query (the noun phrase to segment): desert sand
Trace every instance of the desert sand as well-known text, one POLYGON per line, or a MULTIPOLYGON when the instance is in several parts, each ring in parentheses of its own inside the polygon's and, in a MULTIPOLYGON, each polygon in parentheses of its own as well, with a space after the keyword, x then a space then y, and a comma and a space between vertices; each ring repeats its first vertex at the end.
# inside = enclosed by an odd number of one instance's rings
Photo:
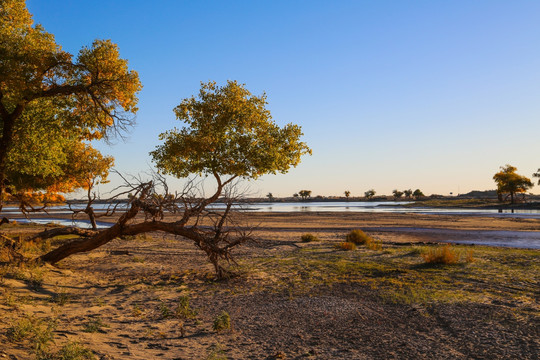
MULTIPOLYGON (((226 281, 214 282, 212 270, 203 253, 187 241, 158 233, 131 239, 118 239, 92 252, 72 256, 55 266, 41 267, 41 284, 31 283, 32 270, 18 277, 7 271, 0 284, 0 345, 0 357, 11 359, 36 359, 31 340, 11 341, 8 330, 27 316, 54 321, 54 342, 49 343, 48 351, 53 353, 69 342, 77 342, 91 350, 97 359, 445 359, 467 358, 488 359, 537 359, 539 355, 540 323, 538 259, 540 251, 465 247, 475 250, 476 261, 451 267, 424 267, 419 252, 437 239, 436 229, 540 231, 540 220, 485 217, 364 213, 252 213, 249 222, 258 225, 255 241, 236 250, 237 266, 231 267, 238 275, 226 281), (384 244, 381 252, 362 248, 347 252, 335 248, 349 230, 361 228, 384 244), (224 311, 230 315, 231 328, 218 332, 213 329, 214 320, 224 311), (421 234, 383 230, 402 227, 433 228, 434 232, 421 234), (301 243, 300 236, 306 233, 317 235, 319 241, 301 243), (189 311, 179 303, 189 300, 189 311)), ((5 231, 21 231, 15 227, 5 231)))

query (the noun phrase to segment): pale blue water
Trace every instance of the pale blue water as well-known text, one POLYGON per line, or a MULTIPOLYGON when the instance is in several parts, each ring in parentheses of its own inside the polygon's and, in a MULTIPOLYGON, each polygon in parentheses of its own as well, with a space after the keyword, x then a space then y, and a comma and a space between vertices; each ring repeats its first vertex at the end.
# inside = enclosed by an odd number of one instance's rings
MULTIPOLYGON (((507 210, 500 212, 496 209, 468 209, 405 207, 401 206, 409 202, 295 202, 293 203, 254 203, 237 205, 244 210, 258 212, 344 212, 401 213, 482 216, 518 218, 527 218, 540 219, 540 210, 507 210)), ((414 228, 387 228, 376 229, 380 231, 417 232, 432 232, 437 241, 458 243, 540 249, 540 231, 477 231, 471 232, 455 230, 414 228)), ((77 226, 83 228, 90 228, 89 220, 67 220, 58 218, 54 215, 67 214, 72 214, 66 205, 49 208, 50 217, 35 219, 30 221, 43 224, 52 222, 66 226, 77 226)), ((27 222, 28 220, 18 218, 21 215, 17 208, 4 208, 1 215, 9 217, 15 215, 20 222, 27 222)), ((111 225, 104 222, 98 222, 98 228, 105 228, 111 225)), ((98 210, 107 208, 106 204, 97 204, 94 208, 98 210)), ((216 204, 212 207, 217 209, 222 208, 223 204, 216 204)), ((78 205, 78 209, 85 206, 78 205)))

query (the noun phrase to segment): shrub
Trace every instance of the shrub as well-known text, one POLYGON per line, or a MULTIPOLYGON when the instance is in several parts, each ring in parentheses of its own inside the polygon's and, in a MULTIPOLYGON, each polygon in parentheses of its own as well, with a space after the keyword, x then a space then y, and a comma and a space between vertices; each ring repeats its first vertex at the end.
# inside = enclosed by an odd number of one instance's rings
POLYGON ((230 329, 231 327, 230 315, 225 311, 221 311, 223 312, 215 318, 213 324, 213 330, 219 333, 219 332, 230 329))
POLYGON ((368 242, 373 241, 373 239, 362 231, 363 230, 353 230, 346 235, 346 240, 347 242, 351 242, 357 245, 360 245, 365 244, 368 242))
POLYGON ((352 242, 341 242, 335 245, 335 247, 339 249, 346 250, 355 250, 356 248, 356 244, 352 242))
POLYGON ((447 245, 430 250, 422 254, 423 259, 426 264, 456 264, 459 260, 460 255, 449 243, 447 245))
POLYGON ((307 234, 303 234, 301 237, 302 242, 308 242, 317 241, 319 240, 318 237, 310 233, 305 233, 307 234))

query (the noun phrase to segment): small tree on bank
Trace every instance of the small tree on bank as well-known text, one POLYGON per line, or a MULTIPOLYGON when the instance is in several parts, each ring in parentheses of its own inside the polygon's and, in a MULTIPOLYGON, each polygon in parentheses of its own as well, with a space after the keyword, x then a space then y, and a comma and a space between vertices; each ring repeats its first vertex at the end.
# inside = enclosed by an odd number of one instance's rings
POLYGON ((344 192, 344 194, 348 202, 350 195, 350 190, 349 192, 348 190, 344 192))
POLYGON ((500 168, 501 170, 494 175, 493 178, 497 185, 497 191, 498 195, 507 194, 511 197, 511 204, 515 204, 515 194, 520 193, 525 193, 529 189, 534 186, 530 179, 524 176, 520 175, 516 173, 517 170, 518 169, 508 164, 500 168))
POLYGON ((369 190, 365 192, 364 191, 364 195, 367 199, 371 199, 375 196, 376 192, 374 189, 371 189, 369 190))
POLYGON ((307 198, 311 197, 312 190, 302 190, 298 193, 302 200, 307 200, 307 198))
POLYGON ((392 192, 395 199, 398 199, 402 197, 403 196, 403 192, 396 189, 395 188, 392 192))
POLYGON ((418 199, 423 197, 425 196, 421 190, 420 189, 416 189, 413 193, 414 194, 412 194, 414 198, 418 200, 418 199))
POLYGON ((532 175, 534 177, 539 178, 538 183, 539 186, 540 184, 540 167, 537 172, 532 175))

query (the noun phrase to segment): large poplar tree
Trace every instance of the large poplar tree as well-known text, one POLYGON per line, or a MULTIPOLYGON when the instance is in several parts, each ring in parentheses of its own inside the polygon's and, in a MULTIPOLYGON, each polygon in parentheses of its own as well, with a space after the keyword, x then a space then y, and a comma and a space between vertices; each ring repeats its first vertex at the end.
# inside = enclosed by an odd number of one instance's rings
POLYGON ((76 57, 65 51, 56 43, 53 35, 45 31, 40 24, 35 25, 24 0, 0 0, 0 202, 5 191, 18 191, 23 187, 37 189, 46 189, 74 183, 73 178, 67 179, 67 170, 71 167, 69 154, 83 142, 118 134, 133 124, 137 101, 136 95, 141 87, 137 72, 128 69, 127 61, 120 58, 117 46, 109 40, 95 40, 92 45, 82 48, 76 57))

